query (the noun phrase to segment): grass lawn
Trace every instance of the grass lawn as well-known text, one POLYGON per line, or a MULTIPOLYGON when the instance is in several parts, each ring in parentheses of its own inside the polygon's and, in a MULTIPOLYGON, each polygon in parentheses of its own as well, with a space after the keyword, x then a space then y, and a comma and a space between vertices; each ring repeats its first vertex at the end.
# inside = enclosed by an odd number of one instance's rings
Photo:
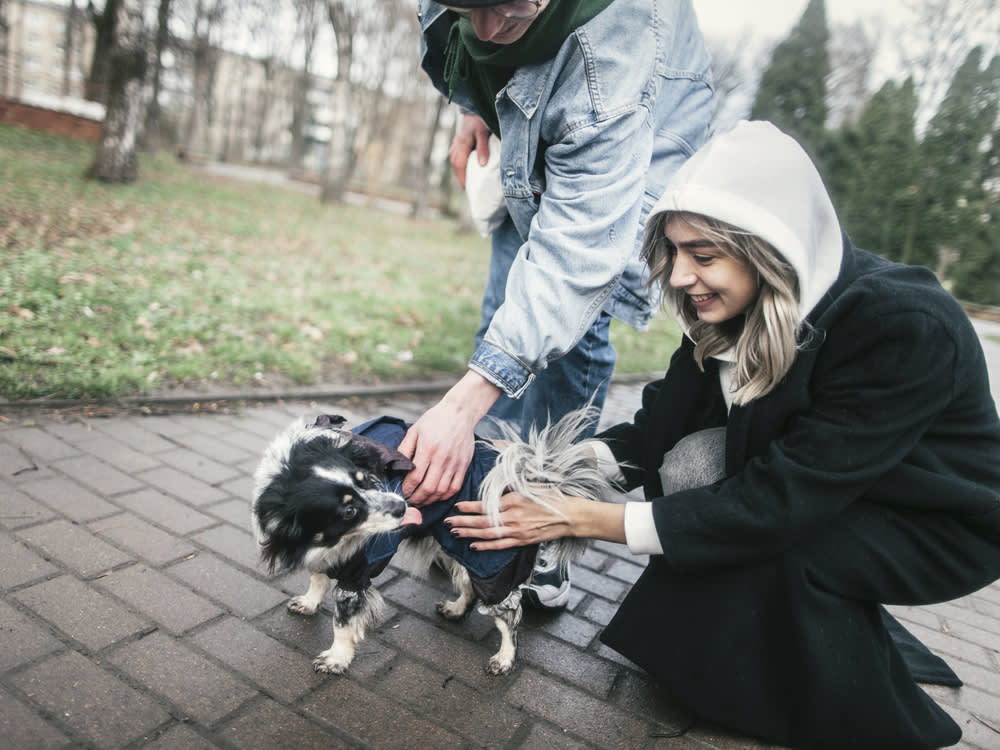
MULTIPOLYGON (((407 381, 460 375, 471 350, 488 257, 488 243, 477 235, 459 233, 454 220, 415 220, 370 208, 322 204, 315 198, 281 187, 208 177, 162 154, 142 159, 139 182, 131 186, 107 186, 82 179, 95 146, 0 125, 0 395, 9 399, 60 398, 109 398, 182 388, 277 387, 323 383, 407 381)), ((612 336, 620 355, 618 374, 661 372, 678 341, 677 328, 662 315, 646 335, 616 324, 612 336)))

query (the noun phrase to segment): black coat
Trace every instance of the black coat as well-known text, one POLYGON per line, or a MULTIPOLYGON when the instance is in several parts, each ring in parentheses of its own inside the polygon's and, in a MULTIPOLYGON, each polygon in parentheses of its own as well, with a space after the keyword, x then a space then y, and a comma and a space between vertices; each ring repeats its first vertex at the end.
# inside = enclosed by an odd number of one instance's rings
POLYGON ((629 486, 644 485, 664 552, 654 557, 601 638, 657 677, 680 701, 717 722, 780 743, 812 747, 933 747, 955 743, 961 731, 916 685, 881 623, 878 603, 921 604, 964 596, 1000 577, 1000 425, 979 340, 962 309, 925 269, 894 264, 853 248, 847 240, 838 281, 808 317, 811 330, 784 381, 768 395, 727 413, 714 360, 699 371, 686 337, 663 379, 647 386, 636 419, 600 434, 618 459, 636 468, 624 469, 629 486), (665 452, 691 431, 726 425, 726 479, 714 485, 663 496, 657 471, 665 452))

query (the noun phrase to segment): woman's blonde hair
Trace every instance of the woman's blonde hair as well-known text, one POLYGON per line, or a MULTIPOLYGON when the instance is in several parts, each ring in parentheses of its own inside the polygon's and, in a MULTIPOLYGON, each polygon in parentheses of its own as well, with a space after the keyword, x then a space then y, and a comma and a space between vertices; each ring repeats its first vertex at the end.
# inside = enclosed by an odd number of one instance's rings
POLYGON ((694 213, 666 211, 653 217, 646 229, 643 256, 650 270, 650 283, 660 282, 665 298, 679 315, 695 345, 694 357, 700 369, 704 372, 704 360, 734 347, 736 356, 733 403, 743 405, 772 391, 789 370, 795 358, 800 330, 798 277, 795 271, 769 243, 756 235, 713 218, 694 213), (675 248, 665 235, 666 224, 673 218, 681 221, 713 242, 724 255, 746 264, 757 275, 758 294, 744 315, 719 324, 700 321, 687 293, 670 287, 669 280, 673 269, 675 248))

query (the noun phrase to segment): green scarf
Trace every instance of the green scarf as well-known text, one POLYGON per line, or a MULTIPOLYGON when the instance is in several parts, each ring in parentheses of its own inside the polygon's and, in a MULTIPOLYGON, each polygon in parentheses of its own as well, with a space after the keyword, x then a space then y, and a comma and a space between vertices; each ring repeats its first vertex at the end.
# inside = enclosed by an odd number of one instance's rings
POLYGON ((481 116, 494 134, 500 136, 499 122, 495 106, 496 95, 507 83, 518 67, 545 62, 553 58, 569 35, 610 5, 613 0, 575 0, 563 4, 568 10, 555 10, 558 0, 553 1, 544 9, 520 39, 507 45, 481 41, 476 35, 471 22, 467 17, 460 17, 451 24, 445 56, 444 76, 449 88, 449 99, 459 84, 464 83, 477 114, 481 116))

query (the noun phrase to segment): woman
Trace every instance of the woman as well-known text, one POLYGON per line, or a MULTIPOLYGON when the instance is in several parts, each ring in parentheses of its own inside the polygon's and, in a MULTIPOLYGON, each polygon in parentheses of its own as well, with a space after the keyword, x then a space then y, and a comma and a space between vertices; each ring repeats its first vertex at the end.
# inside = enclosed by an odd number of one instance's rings
MULTIPOLYGON (((634 553, 651 554, 650 563, 601 637, 603 641, 654 675, 677 699, 710 720, 782 745, 836 748, 940 747, 958 742, 961 729, 918 686, 885 627, 880 604, 922 605, 963 596, 1000 578, 1000 426, 979 341, 964 312, 926 269, 894 264, 853 247, 842 232, 819 174, 800 146, 768 123, 747 122, 714 139, 681 168, 650 216, 645 251, 652 275, 669 287, 667 301, 686 334, 663 379, 648 385, 635 420, 601 433, 599 453, 620 463, 624 487, 644 486, 648 503, 609 504, 567 497, 562 517, 508 494, 499 528, 480 515, 455 518, 455 532, 488 549, 572 535, 627 543, 634 553)), ((475 514, 479 504, 469 501, 459 509, 475 514)))

